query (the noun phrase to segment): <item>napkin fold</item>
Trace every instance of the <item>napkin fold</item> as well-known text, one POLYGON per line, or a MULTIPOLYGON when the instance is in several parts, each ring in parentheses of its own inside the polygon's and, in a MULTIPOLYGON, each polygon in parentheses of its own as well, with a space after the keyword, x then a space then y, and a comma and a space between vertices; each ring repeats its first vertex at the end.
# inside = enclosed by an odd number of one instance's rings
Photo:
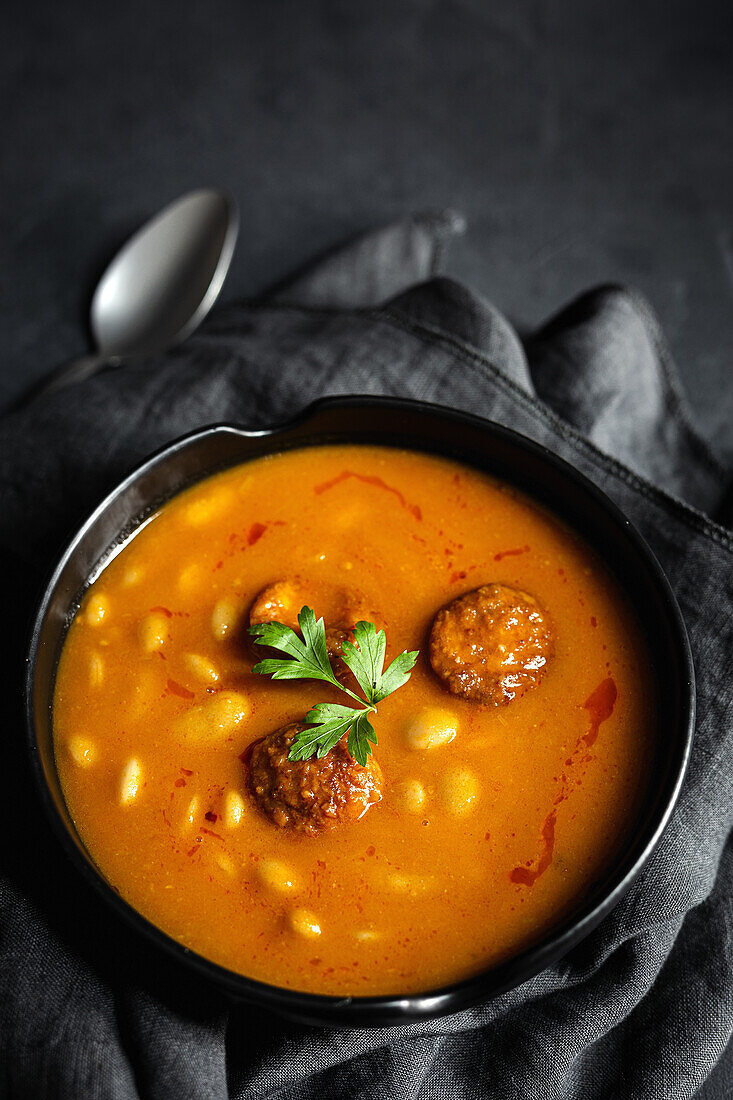
POLYGON ((445 246, 464 223, 451 211, 418 216, 367 235, 274 290, 264 301, 222 308, 184 345, 167 354, 106 371, 73 389, 47 395, 0 421, 0 562, 5 585, 6 677, 3 695, 5 844, 0 845, 0 1091, 3 1097, 224 1100, 266 1096, 302 1100, 386 1095, 401 1098, 674 1098, 692 1097, 707 1078, 733 1031, 733 954, 730 909, 733 881, 733 683, 728 669, 733 642, 730 512, 731 476, 695 432, 663 337, 649 305, 634 291, 613 285, 589 291, 522 341, 501 311, 462 285, 438 275, 445 246), (537 440, 571 462, 616 500, 649 541, 670 579, 686 619, 698 674, 698 720, 691 766, 675 816, 644 873, 609 918, 557 965, 486 1005, 426 1024, 361 1031, 304 1027, 227 1000, 171 966, 111 917, 69 866, 42 815, 26 764, 20 684, 28 624, 46 575, 74 528, 129 467, 169 439, 213 421, 232 420, 254 428, 289 417, 318 396, 341 393, 395 394, 453 406, 500 421, 537 440))

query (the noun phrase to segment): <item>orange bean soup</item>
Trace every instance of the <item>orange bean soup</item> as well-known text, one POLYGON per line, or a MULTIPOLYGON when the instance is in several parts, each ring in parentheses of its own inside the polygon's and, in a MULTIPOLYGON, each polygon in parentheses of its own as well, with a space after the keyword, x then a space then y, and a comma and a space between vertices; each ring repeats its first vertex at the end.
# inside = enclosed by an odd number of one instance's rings
POLYGON ((620 589, 587 546, 547 511, 506 484, 445 458, 373 446, 321 446, 259 459, 210 477, 175 497, 112 559, 86 594, 65 640, 54 692, 54 736, 57 765, 66 801, 82 840, 105 877, 134 908, 182 944, 232 970, 282 987, 338 995, 404 994, 436 988, 475 974, 537 941, 573 910, 619 856, 635 824, 647 784, 654 739, 654 703, 646 651, 620 589), (326 617, 339 589, 358 590, 386 628, 388 661, 405 649, 422 651, 408 683, 378 706, 376 756, 384 777, 383 798, 358 820, 312 837, 276 827, 253 803, 246 776, 248 746, 322 701, 346 701, 326 683, 276 682, 255 674, 245 628, 248 609, 261 588, 281 578, 297 578, 311 607, 326 617), (449 694, 430 668, 426 643, 434 616, 452 598, 494 581, 532 593, 552 617, 555 650, 541 683, 505 706, 490 707, 449 694))

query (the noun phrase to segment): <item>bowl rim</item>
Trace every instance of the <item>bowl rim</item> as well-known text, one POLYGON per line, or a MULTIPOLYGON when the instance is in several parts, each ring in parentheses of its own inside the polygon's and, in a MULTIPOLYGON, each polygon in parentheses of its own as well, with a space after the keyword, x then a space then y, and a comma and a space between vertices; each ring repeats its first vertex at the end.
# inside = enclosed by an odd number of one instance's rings
MULTIPOLYGON (((696 701, 694 666, 685 623, 669 581, 645 539, 622 511, 593 481, 547 447, 500 423, 442 405, 409 399, 368 395, 319 398, 291 418, 264 428, 248 429, 230 422, 218 422, 192 430, 153 451, 112 488, 71 537, 51 573, 34 616, 26 660, 25 709, 29 756, 37 790, 57 839, 84 880, 126 924, 178 962, 239 1000, 261 1004, 284 1016, 311 1023, 355 1027, 407 1024, 453 1013, 491 999, 539 974, 584 938, 615 907, 643 869, 656 848, 676 808, 690 758, 694 733, 696 701), (34 714, 36 674, 42 629, 59 580, 81 541, 113 503, 154 467, 211 436, 226 433, 253 439, 271 438, 275 444, 280 436, 306 426, 324 411, 384 409, 452 421, 455 427, 469 426, 530 453, 586 492, 614 523, 651 574, 670 618, 673 645, 685 675, 681 718, 682 750, 670 771, 668 796, 645 826, 644 842, 630 866, 621 874, 618 869, 608 875, 609 888, 552 927, 544 937, 504 961, 458 981, 432 990, 402 995, 345 996, 310 993, 267 983, 235 972, 184 946, 150 921, 116 892, 92 859, 78 834, 74 837, 56 805, 44 772, 34 714)), ((217 471, 210 469, 173 489, 166 500, 217 471)), ((95 581, 111 558, 103 554, 87 577, 87 585, 95 581)), ((294 445, 293 450, 320 444, 315 440, 294 445)), ((455 459, 478 469, 467 457, 455 459)), ((442 453, 426 446, 421 453, 442 453)), ((279 453, 276 445, 264 453, 279 453)), ((391 445, 375 439, 373 445, 391 445)))

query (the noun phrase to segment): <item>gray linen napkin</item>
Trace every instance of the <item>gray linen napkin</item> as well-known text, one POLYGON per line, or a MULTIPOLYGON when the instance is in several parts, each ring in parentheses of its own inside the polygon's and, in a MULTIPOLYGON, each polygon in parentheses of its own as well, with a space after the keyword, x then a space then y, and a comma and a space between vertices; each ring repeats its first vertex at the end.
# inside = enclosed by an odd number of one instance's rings
POLYGON ((718 1059, 733 1030, 733 958, 730 899, 733 882, 733 738, 731 534, 711 520, 730 498, 730 478, 690 427, 668 352, 649 307, 634 292, 612 286, 589 292, 523 342, 499 311, 457 283, 435 276, 442 246, 462 225, 457 215, 437 213, 389 227, 326 259, 264 302, 223 309, 182 347, 169 354, 105 373, 73 390, 48 396, 0 422, 0 562, 5 583, 5 628, 10 643, 2 704, 5 843, 0 846, 0 1096, 9 1097, 221 1100, 226 1097, 338 1098, 383 1095, 400 1098, 680 1098, 693 1096, 718 1059), (190 429, 222 419, 260 426, 287 417, 320 395, 357 392, 409 396, 466 409, 517 428, 572 462, 617 501, 646 536, 667 572, 686 617, 697 669, 699 708, 694 756, 678 809, 652 862, 624 900, 591 936, 556 966, 487 1005, 423 1025, 367 1031, 307 1028, 243 1006, 232 1008, 214 992, 177 973, 112 919, 66 864, 40 812, 26 766, 19 691, 26 628, 40 584, 72 529, 126 470, 153 448, 190 429))

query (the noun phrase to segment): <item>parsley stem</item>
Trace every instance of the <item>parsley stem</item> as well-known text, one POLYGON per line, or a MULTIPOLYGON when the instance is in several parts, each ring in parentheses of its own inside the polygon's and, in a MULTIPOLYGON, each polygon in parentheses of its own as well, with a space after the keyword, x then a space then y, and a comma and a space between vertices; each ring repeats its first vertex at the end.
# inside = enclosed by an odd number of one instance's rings
POLYGON ((368 713, 376 712, 376 706, 372 704, 368 703, 368 701, 358 695, 345 686, 334 677, 330 682, 339 689, 343 691, 360 704, 360 706, 365 708, 368 713))

